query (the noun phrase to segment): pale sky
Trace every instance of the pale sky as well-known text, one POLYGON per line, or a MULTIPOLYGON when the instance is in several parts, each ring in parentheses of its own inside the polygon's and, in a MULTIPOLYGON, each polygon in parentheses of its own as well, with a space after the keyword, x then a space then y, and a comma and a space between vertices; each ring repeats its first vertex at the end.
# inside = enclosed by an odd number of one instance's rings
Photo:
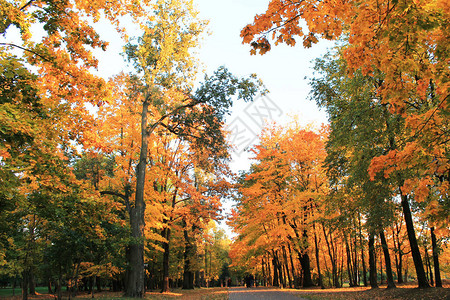
MULTIPOLYGON (((284 45, 273 46, 271 51, 264 55, 250 55, 250 45, 241 43, 240 32, 243 27, 252 22, 255 15, 264 12, 268 6, 269 0, 196 0, 201 17, 210 20, 209 26, 211 35, 206 37, 200 51, 200 56, 209 74, 223 64, 233 73, 240 76, 247 76, 252 73, 256 73, 263 81, 270 93, 265 104, 274 104, 277 108, 273 107, 272 114, 267 118, 282 123, 288 120, 287 115, 297 115, 306 123, 315 122, 319 124, 327 122, 325 113, 319 110, 313 101, 307 100, 309 90, 308 81, 303 78, 312 75, 312 60, 325 54, 327 49, 333 45, 329 42, 323 41, 309 49, 304 49, 300 38, 295 48, 284 45)), ((254 111, 258 109, 247 104, 236 104, 233 115, 229 118, 228 123, 234 122, 241 134, 246 128, 242 123, 249 125, 247 135, 259 134, 260 127, 245 111, 254 111)), ((236 171, 248 168, 249 164, 246 153, 242 151, 243 139, 241 144, 235 152, 233 158, 232 168, 236 171)), ((260 107, 259 113, 264 114, 264 108, 257 101, 255 105, 260 107)))

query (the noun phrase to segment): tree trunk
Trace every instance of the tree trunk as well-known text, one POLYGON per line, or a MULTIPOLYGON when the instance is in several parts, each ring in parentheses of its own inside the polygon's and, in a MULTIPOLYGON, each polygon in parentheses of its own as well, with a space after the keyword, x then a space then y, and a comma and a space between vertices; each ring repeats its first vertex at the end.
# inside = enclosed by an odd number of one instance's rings
POLYGON ((375 248, 374 244, 375 240, 374 235, 371 233, 369 236, 368 246, 369 250, 369 280, 371 288, 378 288, 377 278, 376 263, 375 252, 375 248))
POLYGON ((349 280, 349 286, 354 288, 356 280, 353 277, 353 271, 351 254, 349 245, 348 241, 347 236, 345 236, 345 240, 346 256, 347 268, 347 272, 349 280))
POLYGON ((149 132, 147 126, 147 119, 149 103, 149 98, 147 97, 143 103, 141 125, 141 145, 139 161, 136 170, 136 182, 135 205, 130 208, 130 223, 132 240, 129 246, 129 257, 130 261, 128 263, 126 291, 125 296, 135 298, 140 298, 144 297, 145 289, 144 249, 144 235, 145 219, 144 221, 145 209, 144 192, 148 150, 148 142, 149 132))
MULTIPOLYGON (((182 289, 194 289, 194 275, 191 269, 190 257, 192 254, 192 245, 189 238, 188 231, 186 227, 187 226, 185 221, 184 218, 182 222, 185 242, 184 254, 183 255, 184 261, 183 280, 182 289)), ((208 257, 207 256, 205 252, 205 257, 208 257)), ((206 259, 205 263, 207 267, 206 259)), ((206 248, 205 251, 206 252, 206 248)))
POLYGON ((400 247, 400 238, 399 236, 401 228, 398 225, 396 221, 395 224, 396 230, 393 229, 393 236, 394 244, 396 251, 397 255, 395 255, 394 254, 397 273, 397 280, 398 284, 403 283, 403 278, 402 259, 403 255, 402 251, 400 247))
POLYGON ((273 287, 272 274, 270 266, 270 255, 268 251, 267 254, 267 262, 268 278, 268 283, 271 287, 272 285, 273 287))
POLYGON ((59 266, 59 271, 57 283, 57 288, 56 286, 57 292, 57 299, 60 300, 62 299, 62 273, 61 266, 59 266))
POLYGON ((332 267, 332 274, 333 284, 336 288, 340 288, 338 273, 337 269, 336 252, 332 239, 331 232, 330 235, 330 241, 328 238, 325 228, 325 227, 322 223, 322 227, 326 244, 327 246, 328 252, 330 259, 332 267))
POLYGON ((360 213, 358 214, 359 230, 360 241, 361 253, 361 258, 363 273, 363 278, 364 286, 366 287, 368 286, 367 277, 367 272, 365 263, 364 248, 363 238, 362 233, 361 219, 361 215, 360 213))
POLYGON ((318 286, 320 286, 323 290, 324 288, 320 267, 319 252, 317 235, 315 228, 315 223, 313 223, 314 234, 315 250, 316 262, 318 273, 318 286))
POLYGON ((35 291, 36 285, 36 283, 33 269, 30 269, 29 278, 29 294, 32 295, 36 295, 36 289, 35 291))
POLYGON ((96 284, 97 274, 93 276, 93 280, 91 290, 91 298, 94 298, 95 290, 95 288, 94 288, 96 284))
POLYGON ((436 283, 435 287, 442 287, 442 282, 440 272, 438 254, 438 250, 436 237, 434 231, 434 227, 431 227, 432 250, 433 256, 434 267, 435 277, 435 283, 436 283))
POLYGON ((28 268, 25 268, 25 269, 22 274, 22 300, 27 300, 28 298, 28 293, 29 279, 29 275, 28 268))
POLYGON ((430 285, 433 286, 434 284, 433 274, 431 268, 430 258, 428 254, 428 249, 426 243, 424 246, 424 251, 425 255, 424 259, 425 259, 427 271, 427 276, 428 274, 430 275, 426 277, 429 278, 430 285))
MULTIPOLYGON (((305 287, 310 287, 314 285, 312 279, 310 263, 310 259, 308 254, 307 251, 308 247, 304 248, 306 249, 303 249, 303 253, 301 254, 300 261, 303 271, 303 275, 302 286, 305 287)), ((306 229, 303 232, 303 240, 307 240, 308 237, 306 229)))
POLYGON ((429 288, 430 286, 427 280, 422 260, 415 233, 411 212, 407 195, 401 195, 401 199, 402 199, 401 203, 405 220, 408 236, 409 241, 414 264, 415 266, 416 272, 419 288, 429 288))
POLYGON ((294 288, 299 288, 300 284, 297 272, 296 271, 293 260, 293 255, 292 250, 290 246, 290 244, 288 244, 289 256, 292 272, 294 283, 294 288))
POLYGON ((274 251, 273 252, 273 257, 272 261, 274 277, 273 276, 273 281, 272 285, 275 286, 280 287, 280 282, 278 268, 277 262, 274 251))
POLYGON ((284 245, 282 247, 282 252, 284 260, 285 267, 287 280, 289 283, 289 287, 292 288, 293 286, 293 284, 291 274, 293 275, 294 269, 292 269, 292 272, 289 271, 288 258, 287 259, 286 249, 284 245))
POLYGON ((396 287, 394 281, 393 275, 392 272, 391 261, 389 251, 386 240, 385 235, 383 229, 380 233, 380 237, 383 251, 384 255, 386 268, 387 282, 388 285, 387 288, 394 288, 396 287))
POLYGON ((169 257, 170 251, 169 253, 170 247, 169 246, 170 235, 171 231, 170 228, 167 228, 163 229, 163 236, 167 241, 168 242, 163 242, 163 251, 164 249, 163 258, 163 268, 162 277, 163 275, 162 282, 162 286, 161 293, 169 292, 170 291, 169 280, 169 257))

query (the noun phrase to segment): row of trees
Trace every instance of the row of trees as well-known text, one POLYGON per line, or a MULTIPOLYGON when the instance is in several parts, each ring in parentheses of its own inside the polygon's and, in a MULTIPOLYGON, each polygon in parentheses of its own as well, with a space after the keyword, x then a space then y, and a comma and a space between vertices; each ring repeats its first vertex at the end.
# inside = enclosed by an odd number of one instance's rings
POLYGON ((304 287, 312 284, 310 256, 314 258, 317 283, 323 285, 323 274, 327 274, 332 286, 341 286, 344 277, 352 286, 360 283, 360 277, 376 288, 376 243, 378 239, 383 251, 388 287, 395 287, 393 272, 403 281, 405 258, 411 257, 419 287, 428 287, 434 279, 437 287, 441 285, 439 255, 448 256, 445 245, 448 240, 449 197, 448 192, 450 171, 448 141, 449 87, 448 78, 448 29, 449 19, 448 4, 444 1, 389 1, 381 3, 369 0, 356 3, 352 1, 290 1, 272 0, 266 12, 255 17, 254 23, 245 27, 241 34, 245 43, 251 43, 253 53, 263 54, 271 49, 270 39, 294 46, 297 36, 303 37, 303 46, 309 47, 321 38, 339 41, 339 46, 325 57, 316 61, 316 76, 310 80, 312 89, 311 98, 328 113, 330 126, 327 132, 294 126, 267 128, 255 150, 255 163, 249 173, 242 177, 234 220, 235 230, 239 235, 234 247, 248 249, 241 254, 234 250, 236 261, 251 259, 253 266, 258 265, 265 277, 271 276, 274 284, 290 283, 301 277, 304 287), (393 252, 397 273, 391 270, 393 252), (367 260, 370 273, 367 281, 367 260))
POLYGON ((92 289, 107 278, 115 290, 123 289, 128 297, 143 297, 146 287, 169 291, 170 282, 181 282, 185 289, 218 279, 223 265, 227 263, 226 250, 228 246, 224 234, 213 228, 213 221, 220 219, 220 199, 229 189, 228 151, 223 124, 234 99, 250 100, 259 90, 260 83, 254 76, 240 80, 222 67, 194 88, 199 64, 195 57, 195 49, 207 22, 199 19, 191 1, 169 0, 145 1, 7 1, 0 2, 0 31, 7 41, 0 43, 0 273, 12 280, 21 279, 23 300, 33 291, 36 282, 56 285, 56 293, 60 299, 64 283, 73 295, 83 286, 92 289), (106 79, 97 75, 98 58, 94 56, 96 49, 105 50, 109 44, 95 31, 94 22, 112 23, 123 39, 126 58, 132 71, 106 79), (134 28, 135 32, 127 32, 127 28, 134 28))

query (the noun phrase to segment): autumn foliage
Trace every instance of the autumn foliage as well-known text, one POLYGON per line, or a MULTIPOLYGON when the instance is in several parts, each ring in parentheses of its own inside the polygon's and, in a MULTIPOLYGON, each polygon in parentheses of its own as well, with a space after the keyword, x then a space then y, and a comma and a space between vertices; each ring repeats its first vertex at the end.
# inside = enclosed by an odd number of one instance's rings
POLYGON ((449 72, 450 6, 447 0, 361 1, 298 1, 270 0, 267 11, 257 15, 240 33, 244 44, 251 44, 251 54, 270 52, 273 43, 294 46, 300 37, 304 47, 311 47, 321 39, 336 40, 338 46, 316 62, 314 78, 310 78, 310 98, 328 113, 329 124, 318 127, 293 120, 288 125, 268 124, 260 135, 259 143, 252 148, 253 162, 251 169, 236 177, 229 168, 230 155, 224 125, 234 100, 250 101, 263 89, 256 75, 238 79, 223 66, 198 80, 200 65, 195 53, 208 22, 199 18, 192 0, 61 1, 57 0, 29 1, 0 0, 0 219, 0 280, 15 285, 20 282, 23 300, 35 292, 36 284, 47 284, 49 292, 61 299, 66 285, 66 296, 74 297, 82 290, 93 295, 106 286, 134 298, 144 297, 147 289, 167 292, 176 285, 188 289, 240 282, 251 274, 259 284, 287 287, 380 285, 386 283, 389 288, 415 278, 419 287, 439 286, 449 273, 448 227, 449 217, 449 72), (109 42, 95 30, 106 23, 121 43, 128 68, 108 78, 100 77, 99 54, 108 49, 109 42), (236 236, 232 243, 215 222, 222 220, 221 201, 234 196, 236 205, 228 221, 236 236))

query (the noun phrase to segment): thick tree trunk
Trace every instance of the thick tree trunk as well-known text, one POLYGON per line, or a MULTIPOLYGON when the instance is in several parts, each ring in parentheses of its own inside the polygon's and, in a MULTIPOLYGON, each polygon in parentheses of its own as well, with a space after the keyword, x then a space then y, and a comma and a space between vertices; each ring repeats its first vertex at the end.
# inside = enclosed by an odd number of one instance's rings
POLYGON ((273 252, 273 257, 272 261, 274 277, 273 275, 273 281, 272 285, 275 286, 280 287, 280 278, 278 278, 282 275, 278 273, 279 270, 277 260, 274 251, 273 252))
POLYGON ((375 247, 374 245, 375 239, 373 234, 369 234, 368 249, 369 247, 369 280, 371 288, 378 288, 377 277, 376 264, 375 251, 375 247))
POLYGON ((387 284, 388 284, 387 288, 394 288, 396 287, 394 281, 393 275, 392 272, 391 261, 389 251, 386 240, 385 236, 384 231, 380 231, 380 237, 384 256, 385 260, 386 270, 387 280, 387 284))
POLYGON ((22 300, 26 300, 28 299, 28 295, 29 279, 29 275, 28 268, 27 268, 23 271, 22 276, 22 300))
POLYGON ((36 289, 35 291, 36 286, 36 282, 33 269, 31 267, 29 275, 29 294, 32 295, 36 295, 36 289))
POLYGON ((436 236, 434 232, 434 227, 431 227, 432 250, 433 254, 433 258, 435 275, 435 283, 436 283, 435 287, 442 287, 442 282, 440 272, 439 261, 438 256, 438 252, 436 236))
MULTIPOLYGON (((308 254, 307 251, 307 247, 306 247, 301 255, 300 259, 301 267, 302 265, 303 275, 302 286, 305 287, 310 287, 314 285, 312 279, 310 263, 310 259, 308 254)), ((306 229, 303 232, 303 240, 307 240, 308 237, 306 229)))
POLYGON ((132 240, 129 246, 129 259, 127 272, 128 272, 125 296, 135 298, 140 298, 144 297, 145 291, 144 249, 144 234, 145 220, 144 222, 145 209, 144 192, 148 150, 148 142, 149 132, 147 126, 147 119, 149 103, 149 99, 145 99, 142 110, 141 129, 141 145, 139 161, 136 170, 136 183, 135 206, 130 208, 130 223, 132 240))
POLYGON ((407 195, 401 195, 401 199, 402 199, 401 203, 405 220, 411 251, 412 256, 416 271, 416 274, 418 282, 419 288, 426 288, 430 287, 430 286, 427 280, 422 260, 415 233, 411 212, 407 195))

